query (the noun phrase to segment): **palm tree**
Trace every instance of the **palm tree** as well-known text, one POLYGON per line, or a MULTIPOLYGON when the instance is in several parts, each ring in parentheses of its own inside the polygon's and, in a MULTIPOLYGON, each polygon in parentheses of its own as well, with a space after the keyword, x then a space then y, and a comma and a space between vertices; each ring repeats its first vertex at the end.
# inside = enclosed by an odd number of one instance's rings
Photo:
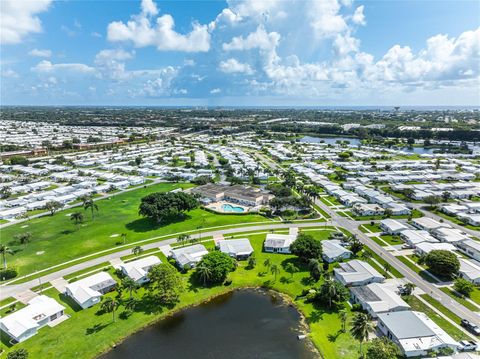
POLYGON ((342 332, 345 333, 346 331, 346 322, 348 318, 348 315, 345 309, 339 311, 339 317, 341 321, 342 325, 342 332))
POLYGON ((139 255, 144 251, 142 247, 138 246, 137 246, 132 249, 132 253, 137 256, 138 255, 139 255))
POLYGON ((81 224, 83 222, 84 218, 82 213, 80 212, 75 212, 71 214, 70 219, 73 221, 77 228, 78 230, 79 224, 81 224))
POLYGON ((14 252, 10 248, 3 244, 0 244, 0 252, 2 256, 3 264, 3 268, 6 269, 7 269, 6 253, 7 254, 14 255, 14 252))
POLYGON ((196 274, 197 272, 200 278, 203 282, 203 285, 206 286, 207 281, 210 279, 211 275, 211 271, 209 267, 204 264, 200 264, 196 269, 196 274))
POLYGON ((267 269, 268 271, 269 267, 270 269, 271 263, 270 259, 267 258, 267 260, 266 258, 263 264, 267 269))
POLYGON ((121 236, 123 243, 124 245, 126 242, 127 234, 126 233, 122 233, 121 236))
POLYGON ((280 272, 279 266, 277 264, 273 264, 270 266, 270 270, 271 272, 274 276, 274 279, 276 282, 277 276, 280 272))
POLYGON ((27 244, 31 241, 32 234, 30 232, 26 232, 16 235, 15 238, 21 243, 19 244, 23 244, 26 249, 27 244))
POLYGON ((406 295, 411 295, 413 292, 415 288, 415 284, 408 282, 403 287, 403 294, 406 295))
POLYGON ((385 274, 388 274, 389 270, 390 272, 391 266, 389 263, 385 263, 383 266, 384 270, 385 270, 385 274))
POLYGON ((357 313, 354 317, 351 324, 352 326, 350 332, 355 339, 359 340, 360 344, 360 352, 363 357, 362 343, 368 340, 370 333, 374 331, 374 327, 371 321, 370 316, 364 313, 357 313))
POLYGON ((95 209, 98 213, 98 207, 96 203, 94 202, 92 198, 90 198, 85 202, 84 203, 84 209, 86 210, 90 209, 91 210, 92 220, 94 220, 94 213, 95 209))
POLYGON ((131 300, 133 296, 133 292, 137 290, 139 286, 139 284, 129 277, 128 276, 124 278, 123 278, 121 282, 123 289, 128 290, 129 292, 130 298, 131 300))
POLYGON ((101 309, 106 312, 112 312, 113 316, 113 322, 115 322, 115 312, 119 305, 119 303, 115 298, 109 297, 105 297, 101 305, 101 309))
POLYGON ((332 305, 332 298, 336 296, 337 290, 337 288, 333 279, 331 278, 327 278, 322 286, 324 293, 329 299, 329 309, 332 305))

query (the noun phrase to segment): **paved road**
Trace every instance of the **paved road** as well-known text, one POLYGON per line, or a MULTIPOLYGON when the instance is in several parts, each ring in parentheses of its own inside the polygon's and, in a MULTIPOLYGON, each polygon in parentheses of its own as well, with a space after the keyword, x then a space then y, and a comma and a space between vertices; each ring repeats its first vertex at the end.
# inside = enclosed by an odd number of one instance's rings
MULTIPOLYGON (((132 248, 109 254, 89 260, 83 262, 72 266, 40 277, 20 284, 4 285, 0 285, 0 300, 7 298, 39 285, 41 283, 46 283, 58 278, 86 269, 111 260, 126 256, 132 254, 132 248)), ((201 237, 203 238, 218 235, 225 235, 246 232, 267 231, 271 229, 278 229, 294 227, 299 227, 303 228, 329 226, 334 225, 330 222, 299 222, 295 223, 275 223, 244 227, 239 227, 222 229, 206 232, 199 234, 192 234, 191 237, 196 239, 201 237)), ((169 238, 142 245, 142 249, 146 250, 177 242, 177 237, 169 238)))
POLYGON ((321 201, 317 200, 316 204, 331 215, 331 221, 336 225, 344 228, 357 236, 360 241, 369 247, 393 267, 397 269, 402 275, 426 293, 434 298, 458 316, 480 325, 480 318, 479 314, 473 312, 462 305, 440 290, 435 285, 424 280, 416 273, 395 257, 391 252, 387 251, 385 247, 380 246, 365 234, 358 229, 359 221, 353 221, 339 215, 333 211, 321 201))

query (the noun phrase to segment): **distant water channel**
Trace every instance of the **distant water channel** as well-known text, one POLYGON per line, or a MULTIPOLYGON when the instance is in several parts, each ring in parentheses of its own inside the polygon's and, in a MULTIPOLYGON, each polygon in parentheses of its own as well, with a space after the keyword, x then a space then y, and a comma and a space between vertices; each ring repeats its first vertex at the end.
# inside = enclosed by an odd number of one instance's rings
MULTIPOLYGON (((300 139, 300 142, 311 143, 318 143, 333 144, 331 145, 337 144, 337 141, 348 141, 350 146, 356 147, 361 144, 361 140, 359 138, 337 137, 321 137, 305 136, 300 139)), ((413 147, 406 147, 402 148, 399 148, 399 150, 417 154, 430 154, 434 153, 435 148, 413 147)))
POLYGON ((288 305, 277 295, 255 290, 241 290, 220 296, 209 302, 184 310, 145 329, 131 336, 114 349, 99 358, 102 359, 204 359, 304 359, 311 359, 319 357, 312 349, 309 340, 298 340, 296 335, 300 333, 300 316, 296 309, 288 305))

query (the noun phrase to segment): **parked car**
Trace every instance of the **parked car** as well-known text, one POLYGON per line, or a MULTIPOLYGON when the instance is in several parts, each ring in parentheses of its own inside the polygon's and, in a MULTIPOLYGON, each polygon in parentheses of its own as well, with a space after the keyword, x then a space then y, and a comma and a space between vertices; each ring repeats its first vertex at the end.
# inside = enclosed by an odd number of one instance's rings
POLYGON ((469 321, 465 319, 462 319, 461 321, 461 325, 472 333, 478 336, 480 335, 480 327, 469 321))
POLYGON ((461 351, 473 351, 477 350, 477 343, 476 343, 473 341, 463 340, 459 342, 458 350, 461 351))

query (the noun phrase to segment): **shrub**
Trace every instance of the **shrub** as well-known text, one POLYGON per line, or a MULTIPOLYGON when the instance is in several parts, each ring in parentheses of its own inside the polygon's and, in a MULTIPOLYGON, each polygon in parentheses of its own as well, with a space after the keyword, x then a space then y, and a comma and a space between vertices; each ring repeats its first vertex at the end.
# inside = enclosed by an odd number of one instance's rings
POLYGON ((15 268, 8 268, 6 269, 1 269, 0 272, 0 279, 3 280, 8 280, 16 277, 18 274, 15 268))

